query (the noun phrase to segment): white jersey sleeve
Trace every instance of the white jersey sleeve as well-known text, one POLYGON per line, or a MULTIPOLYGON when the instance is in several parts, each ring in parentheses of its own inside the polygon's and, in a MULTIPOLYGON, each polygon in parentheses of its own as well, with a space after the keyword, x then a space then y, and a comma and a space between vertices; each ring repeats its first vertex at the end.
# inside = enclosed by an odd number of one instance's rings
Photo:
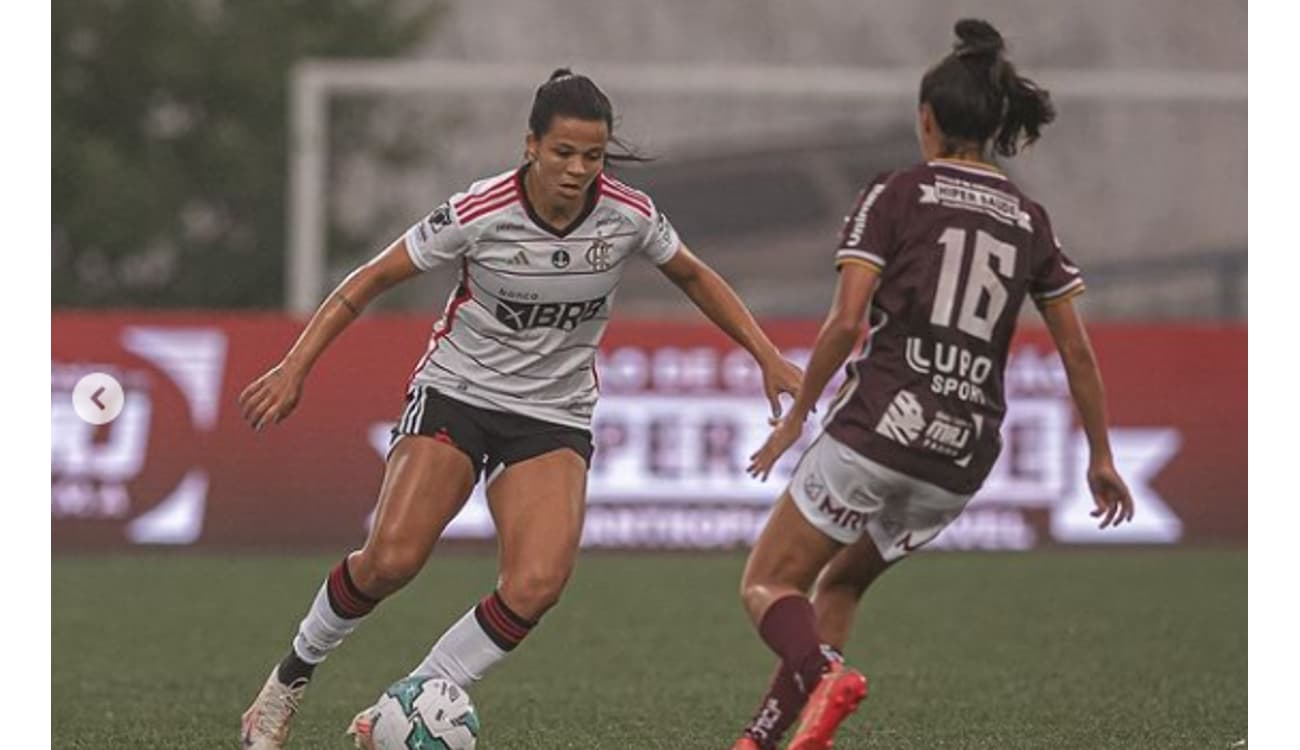
POLYGON ((602 173, 599 178, 599 189, 602 195, 620 207, 637 228, 637 242, 633 252, 643 255, 656 265, 661 265, 669 261, 676 253, 681 243, 679 236, 669 220, 655 205, 650 196, 614 178, 606 173, 602 173))
POLYGON ((453 261, 463 256, 472 244, 469 234, 461 225, 453 211, 452 204, 448 201, 437 207, 427 216, 409 228, 405 234, 405 241, 408 254, 413 264, 423 272, 448 261, 453 261))
POLYGON ((639 249, 648 259, 656 265, 662 265, 670 260, 676 253, 681 243, 679 236, 666 215, 651 203, 650 207, 651 218, 647 223, 644 236, 639 249))

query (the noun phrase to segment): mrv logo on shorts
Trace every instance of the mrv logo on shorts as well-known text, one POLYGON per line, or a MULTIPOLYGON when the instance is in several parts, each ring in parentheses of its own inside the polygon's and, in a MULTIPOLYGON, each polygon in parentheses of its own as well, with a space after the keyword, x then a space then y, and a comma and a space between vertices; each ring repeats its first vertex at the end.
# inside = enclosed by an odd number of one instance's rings
POLYGON ((593 300, 555 303, 528 303, 500 300, 495 310, 495 315, 497 319, 511 329, 517 331, 528 328, 549 327, 567 331, 572 330, 582 323, 594 319, 603 309, 606 298, 600 297, 593 300))

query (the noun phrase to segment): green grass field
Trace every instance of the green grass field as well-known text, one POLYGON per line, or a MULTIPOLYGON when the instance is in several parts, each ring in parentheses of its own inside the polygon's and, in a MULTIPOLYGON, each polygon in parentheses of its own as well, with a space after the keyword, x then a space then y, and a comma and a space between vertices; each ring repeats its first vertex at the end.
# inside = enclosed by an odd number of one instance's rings
MULTIPOLYGON (((869 748, 1224 748, 1247 737, 1247 558, 1244 550, 1051 552, 1026 554, 922 554, 886 575, 866 599, 846 655, 872 678, 872 695, 840 733, 836 749, 869 748)), ((472 691, 483 722, 480 749, 727 748, 750 715, 774 661, 746 623, 735 592, 743 558, 738 555, 669 556, 586 553, 563 600, 521 648, 472 691)), ((284 649, 332 558, 134 556, 113 558, 55 558, 53 565, 53 735, 55 748, 236 749, 238 717, 284 649)), ((296 725, 292 748, 346 748, 342 731, 353 714, 420 660, 439 632, 494 584, 494 560, 488 555, 437 554, 417 581, 383 606, 318 673, 296 725)))

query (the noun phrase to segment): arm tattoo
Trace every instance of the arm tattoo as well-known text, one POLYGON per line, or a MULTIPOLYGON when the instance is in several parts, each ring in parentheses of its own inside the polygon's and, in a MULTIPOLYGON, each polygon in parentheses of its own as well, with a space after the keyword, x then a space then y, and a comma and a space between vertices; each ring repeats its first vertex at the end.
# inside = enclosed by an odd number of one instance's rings
POLYGON ((355 317, 359 317, 360 311, 356 306, 341 293, 336 292, 334 296, 339 302, 349 310, 350 310, 355 317))

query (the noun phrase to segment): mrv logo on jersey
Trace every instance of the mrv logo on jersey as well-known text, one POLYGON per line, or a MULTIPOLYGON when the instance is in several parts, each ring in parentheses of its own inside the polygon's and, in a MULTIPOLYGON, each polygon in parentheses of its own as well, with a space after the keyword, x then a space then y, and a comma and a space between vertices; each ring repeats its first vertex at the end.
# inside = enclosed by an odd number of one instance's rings
POLYGON ((607 298, 602 297, 591 300, 555 303, 528 303, 500 300, 494 312, 497 319, 511 329, 517 331, 528 328, 549 327, 567 331, 576 328, 579 324, 594 319, 602 310, 607 298))

